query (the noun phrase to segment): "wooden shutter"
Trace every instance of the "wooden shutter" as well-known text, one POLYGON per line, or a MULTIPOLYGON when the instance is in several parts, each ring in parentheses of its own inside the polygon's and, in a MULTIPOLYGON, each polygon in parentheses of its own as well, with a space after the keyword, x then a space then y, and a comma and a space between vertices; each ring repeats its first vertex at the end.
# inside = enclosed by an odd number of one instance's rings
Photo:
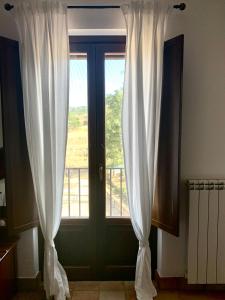
POLYGON ((183 57, 183 50, 184 36, 181 35, 165 42, 164 47, 163 75, 162 94, 161 118, 160 125, 159 146, 158 159, 157 182, 156 191, 153 208, 152 224, 172 234, 177 235, 179 234, 179 196, 180 174, 180 151, 181 129, 181 105, 182 83, 183 57))
POLYGON ((0 78, 3 125, 3 141, 5 172, 6 195, 7 211, 7 224, 10 234, 14 234, 35 226, 38 221, 34 192, 27 147, 25 131, 24 116, 22 92, 20 68, 18 42, 0 37, 0 78))

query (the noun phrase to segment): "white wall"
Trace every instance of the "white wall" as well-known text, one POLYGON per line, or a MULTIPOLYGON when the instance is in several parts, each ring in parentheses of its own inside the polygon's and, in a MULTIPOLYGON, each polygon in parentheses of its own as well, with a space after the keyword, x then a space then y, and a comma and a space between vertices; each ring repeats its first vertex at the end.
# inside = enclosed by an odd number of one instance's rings
POLYGON ((38 233, 37 228, 33 228, 31 229, 26 231, 20 234, 20 238, 17 245, 17 277, 20 278, 36 278, 37 275, 39 271, 38 250, 38 233))
MULTIPOLYGON (((225 0, 185 0, 187 7, 185 12, 171 16, 168 23, 169 28, 167 34, 168 39, 177 35, 183 32, 185 37, 184 58, 183 93, 183 109, 181 163, 181 176, 183 180, 191 178, 225 178, 225 0)), ((187 227, 187 200, 182 191, 181 199, 180 237, 176 238, 162 231, 159 231, 159 247, 158 252, 159 256, 158 271, 161 276, 184 276, 186 269, 187 227)))
POLYGON ((68 24, 71 34, 81 34, 86 33, 90 35, 94 32, 98 32, 98 30, 105 30, 110 31, 116 34, 122 29, 125 28, 125 24, 124 19, 122 13, 120 9, 69 9, 68 12, 68 24))
POLYGON ((8 2, 13 3, 13 1, 10 1, 0 0, 0 36, 7 37, 7 38, 16 39, 18 38, 18 34, 16 28, 16 27, 12 14, 8 12, 4 9, 4 4, 8 2))

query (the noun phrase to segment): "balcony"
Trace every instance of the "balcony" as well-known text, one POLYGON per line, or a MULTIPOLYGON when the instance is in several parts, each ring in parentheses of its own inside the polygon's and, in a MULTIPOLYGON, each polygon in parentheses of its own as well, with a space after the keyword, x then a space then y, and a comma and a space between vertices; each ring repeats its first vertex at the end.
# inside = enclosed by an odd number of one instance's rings
MULTIPOLYGON (((89 218, 89 187, 88 172, 88 168, 65 168, 64 185, 63 201, 62 216, 64 218, 89 218)), ((127 199, 126 184, 125 179, 124 168, 106 168, 106 183, 106 209, 105 216, 108 218, 129 218, 129 212, 127 199)))

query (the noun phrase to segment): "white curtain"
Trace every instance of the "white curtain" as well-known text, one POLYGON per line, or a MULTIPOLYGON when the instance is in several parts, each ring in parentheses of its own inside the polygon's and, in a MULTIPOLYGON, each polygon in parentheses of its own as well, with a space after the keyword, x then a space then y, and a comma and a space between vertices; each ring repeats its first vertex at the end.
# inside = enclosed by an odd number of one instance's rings
POLYGON ((136 292, 138 300, 148 300, 157 295, 151 277, 151 254, 148 239, 149 239, 151 224, 151 212, 156 180, 157 161, 161 99, 162 73, 163 56, 164 34, 167 16, 169 11, 169 5, 167 0, 150 0, 148 1, 133 1, 121 7, 126 21, 127 36, 126 55, 126 63, 122 120, 123 145, 124 149, 126 178, 127 184, 129 206, 132 224, 137 238, 139 241, 139 249, 137 259, 135 285, 136 292))
POLYGON ((65 272, 58 260, 57 254, 54 243, 54 239, 59 228, 61 217, 64 172, 67 131, 68 107, 69 61, 69 55, 67 21, 67 10, 66 5, 59 1, 26 0, 15 3, 14 14, 20 38, 21 69, 22 75, 25 121, 28 149, 37 204, 40 223, 45 242, 44 261, 44 286, 47 298, 54 295, 56 300, 63 300, 69 296, 68 280, 65 272))

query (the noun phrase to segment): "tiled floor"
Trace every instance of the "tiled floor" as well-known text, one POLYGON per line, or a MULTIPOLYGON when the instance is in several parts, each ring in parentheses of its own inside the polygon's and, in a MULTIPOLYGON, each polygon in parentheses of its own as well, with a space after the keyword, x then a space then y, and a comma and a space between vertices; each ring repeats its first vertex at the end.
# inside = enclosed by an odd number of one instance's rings
MULTIPOLYGON (((71 298, 73 300, 136 300, 133 284, 132 282, 122 282, 116 281, 118 282, 70 282, 71 298)), ((172 292, 160 291, 157 297, 153 300, 225 300, 225 292, 210 292, 206 293, 202 292, 172 292)), ((45 298, 42 293, 19 293, 13 300, 44 300, 45 298)))

